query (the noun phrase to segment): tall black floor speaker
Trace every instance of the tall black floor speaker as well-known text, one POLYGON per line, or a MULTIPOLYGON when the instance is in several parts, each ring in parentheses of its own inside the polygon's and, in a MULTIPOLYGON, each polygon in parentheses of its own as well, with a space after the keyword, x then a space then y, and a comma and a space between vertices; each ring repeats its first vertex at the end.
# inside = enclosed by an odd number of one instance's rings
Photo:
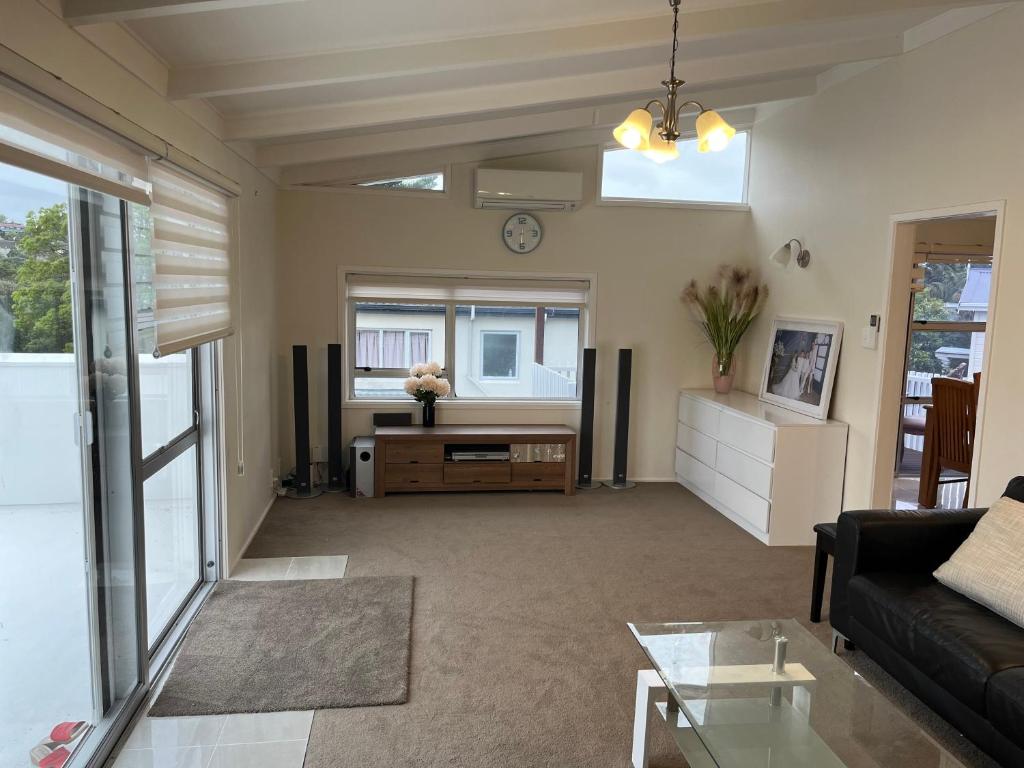
POLYGON ((581 416, 579 438, 579 451, 577 489, 591 489, 600 487, 600 483, 594 482, 592 477, 595 401, 596 348, 584 348, 583 353, 581 387, 581 416))
POLYGON ((618 359, 618 376, 613 465, 613 476, 611 481, 605 481, 605 485, 614 489, 626 489, 635 487, 635 483, 628 480, 627 475, 631 374, 632 349, 620 349, 618 359))
POLYGON ((293 484, 286 494, 292 498, 304 499, 319 496, 321 491, 313 486, 311 479, 309 431, 309 414, 307 349, 306 345, 294 345, 293 350, 293 389, 295 445, 295 475, 293 484))
POLYGON ((328 479, 325 491, 330 492, 340 492, 345 490, 347 486, 343 465, 342 434, 342 349, 340 344, 329 344, 327 349, 328 353, 328 373, 327 444, 328 452, 327 459, 328 479))

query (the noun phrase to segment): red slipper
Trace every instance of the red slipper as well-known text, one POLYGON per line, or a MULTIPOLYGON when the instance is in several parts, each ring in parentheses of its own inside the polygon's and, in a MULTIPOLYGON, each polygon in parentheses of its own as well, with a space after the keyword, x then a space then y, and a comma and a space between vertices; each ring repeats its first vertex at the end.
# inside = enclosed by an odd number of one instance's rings
POLYGON ((65 747, 60 746, 44 758, 38 764, 39 768, 62 768, 71 756, 71 753, 65 747))
POLYGON ((54 742, 66 744, 76 739, 81 733, 87 725, 85 721, 65 721, 54 726, 50 734, 50 740, 54 742))

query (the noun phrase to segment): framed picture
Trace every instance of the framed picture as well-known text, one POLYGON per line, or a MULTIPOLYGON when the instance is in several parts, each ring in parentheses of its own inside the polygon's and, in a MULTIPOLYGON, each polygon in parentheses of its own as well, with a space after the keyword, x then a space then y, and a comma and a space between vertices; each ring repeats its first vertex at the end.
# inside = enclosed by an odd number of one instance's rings
POLYGON ((827 419, 842 337, 843 324, 839 322, 776 317, 772 322, 768 351, 759 396, 760 400, 820 419, 827 419))

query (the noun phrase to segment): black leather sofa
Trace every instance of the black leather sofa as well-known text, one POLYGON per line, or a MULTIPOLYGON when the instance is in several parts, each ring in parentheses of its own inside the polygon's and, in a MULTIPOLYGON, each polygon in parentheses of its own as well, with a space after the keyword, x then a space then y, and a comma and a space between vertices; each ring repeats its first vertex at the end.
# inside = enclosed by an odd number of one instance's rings
MULTIPOLYGON (((867 655, 1003 766, 1024 767, 1024 629, 938 583, 931 574, 964 542, 986 510, 947 511, 846 511, 839 517, 829 618, 833 628, 867 655)), ((1005 495, 1024 502, 1024 477, 1017 477, 1008 485, 1005 495)))

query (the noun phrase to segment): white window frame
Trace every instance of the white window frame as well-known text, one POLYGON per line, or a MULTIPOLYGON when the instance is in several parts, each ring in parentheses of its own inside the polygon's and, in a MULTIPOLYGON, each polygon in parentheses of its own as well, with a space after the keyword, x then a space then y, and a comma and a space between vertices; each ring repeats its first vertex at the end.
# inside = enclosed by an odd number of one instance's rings
MULTIPOLYGON (((480 380, 484 381, 507 382, 512 382, 520 380, 520 369, 519 356, 521 348, 521 332, 517 330, 479 330, 480 344, 480 357, 479 362, 480 380), (485 374, 484 369, 484 344, 486 336, 500 336, 512 336, 515 340, 515 368, 511 376, 490 376, 485 374)), ((517 304, 512 305, 513 306, 522 306, 517 304)))
MULTIPOLYGON (((603 197, 603 170, 605 153, 609 151, 631 151, 620 147, 617 143, 610 142, 597 146, 597 193, 595 202, 596 206, 619 207, 643 207, 729 211, 750 211, 749 198, 749 188, 751 159, 753 152, 753 131, 750 127, 737 130, 737 133, 747 134, 747 150, 745 158, 742 201, 738 203, 724 202, 672 200, 659 199, 603 197)), ((696 139, 695 134, 681 136, 681 141, 696 139)))
MULTIPOLYGON (((347 289, 347 275, 352 274, 374 274, 407 277, 451 277, 491 279, 537 279, 537 273, 494 272, 473 274, 460 270, 423 270, 377 267, 338 267, 340 307, 338 335, 347 351, 348 374, 345 378, 344 407, 349 408, 371 408, 380 410, 382 406, 408 407, 411 402, 404 399, 355 397, 355 378, 386 378, 405 379, 408 375, 407 369, 372 369, 368 371, 356 367, 356 305, 367 303, 396 303, 396 298, 364 297, 349 300, 347 289)), ((417 299, 404 300, 400 303, 445 307, 445 364, 444 375, 452 384, 452 396, 444 401, 446 407, 513 409, 523 408, 530 409, 580 410, 581 377, 577 376, 577 393, 575 398, 553 399, 531 398, 487 398, 459 397, 455 389, 455 368, 456 307, 467 304, 464 300, 444 301, 417 299)), ((577 370, 581 370, 583 348, 596 346, 596 331, 598 278, 595 273, 573 274, 542 274, 543 279, 587 280, 590 286, 587 303, 567 303, 545 302, 544 306, 576 307, 581 311, 577 345, 577 370)), ((475 306, 527 306, 537 308, 537 303, 528 301, 518 302, 507 301, 474 301, 475 306)), ((434 340, 431 336, 431 353, 435 355, 434 340)))

